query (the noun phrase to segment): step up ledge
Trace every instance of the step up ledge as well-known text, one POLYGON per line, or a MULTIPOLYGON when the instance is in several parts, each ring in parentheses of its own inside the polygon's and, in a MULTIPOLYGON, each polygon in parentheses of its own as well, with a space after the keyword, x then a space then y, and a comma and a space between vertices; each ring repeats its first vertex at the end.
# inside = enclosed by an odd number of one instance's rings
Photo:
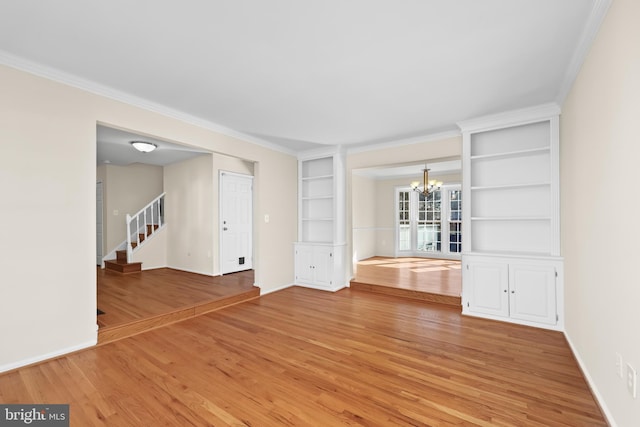
POLYGON ((121 263, 114 260, 106 260, 105 263, 105 268, 109 270, 119 272, 124 274, 129 273, 133 273, 142 271, 142 262, 126 263, 121 263))

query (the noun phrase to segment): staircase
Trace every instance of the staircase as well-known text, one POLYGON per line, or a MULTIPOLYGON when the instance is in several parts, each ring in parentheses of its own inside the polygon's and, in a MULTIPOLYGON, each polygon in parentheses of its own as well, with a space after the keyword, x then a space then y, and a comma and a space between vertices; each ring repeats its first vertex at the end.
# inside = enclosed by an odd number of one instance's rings
POLYGON ((131 273, 140 272, 142 264, 141 262, 137 262, 127 263, 127 250, 119 250, 115 252, 117 257, 115 260, 105 260, 105 269, 125 274, 131 273))
POLYGON ((151 237, 158 229, 164 226, 164 200, 165 192, 155 199, 133 216, 127 214, 126 219, 127 240, 123 243, 124 249, 116 251, 116 260, 105 260, 105 269, 125 274, 139 272, 142 270, 142 262, 131 262, 133 253, 140 248, 147 238, 151 237))

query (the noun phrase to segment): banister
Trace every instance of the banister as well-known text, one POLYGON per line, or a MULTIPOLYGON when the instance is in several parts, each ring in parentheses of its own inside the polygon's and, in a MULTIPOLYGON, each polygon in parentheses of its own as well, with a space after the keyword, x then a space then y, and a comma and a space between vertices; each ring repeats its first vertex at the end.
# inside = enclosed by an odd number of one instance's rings
POLYGON ((132 244, 132 236, 135 232, 136 251, 141 246, 141 242, 151 235, 164 224, 162 219, 165 191, 140 210, 134 215, 126 214, 126 227, 127 263, 131 262, 131 258, 134 251, 132 244), (132 230, 132 224, 135 220, 135 228, 132 230), (150 224, 148 221, 147 211, 149 211, 149 216, 150 224), (157 215, 154 219, 154 214, 157 208, 157 215), (141 241, 140 234, 144 236, 141 241))

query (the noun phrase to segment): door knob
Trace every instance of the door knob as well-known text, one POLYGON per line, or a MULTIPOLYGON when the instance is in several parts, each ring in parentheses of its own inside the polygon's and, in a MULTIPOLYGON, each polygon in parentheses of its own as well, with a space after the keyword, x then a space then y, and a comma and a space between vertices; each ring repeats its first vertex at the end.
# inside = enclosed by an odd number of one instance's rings
POLYGON ((227 231, 229 229, 227 227, 223 227, 223 231, 227 231))

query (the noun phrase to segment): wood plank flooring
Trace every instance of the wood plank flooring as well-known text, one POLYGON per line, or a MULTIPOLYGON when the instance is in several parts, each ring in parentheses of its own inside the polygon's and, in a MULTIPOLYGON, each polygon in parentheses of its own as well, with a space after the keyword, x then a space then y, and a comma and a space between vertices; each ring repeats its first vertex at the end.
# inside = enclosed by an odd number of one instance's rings
POLYGON ((208 426, 270 426, 409 425, 442 426, 602 426, 606 424, 561 333, 462 316, 453 307, 345 289, 335 293, 293 287, 205 315, 40 364, 0 375, 0 403, 71 403, 71 426, 208 426))
POLYGON ((97 269, 97 298, 98 308, 105 313, 97 316, 99 328, 98 341, 102 343, 110 341, 185 319, 259 296, 261 290, 254 286, 254 271, 250 270, 226 275, 213 277, 166 268, 162 268, 124 275, 105 269, 97 269))
POLYGON ((355 276, 350 285, 352 289, 369 291, 417 299, 460 307, 461 303, 461 290, 462 282, 460 261, 423 258, 409 258, 373 257, 356 263, 355 276))

